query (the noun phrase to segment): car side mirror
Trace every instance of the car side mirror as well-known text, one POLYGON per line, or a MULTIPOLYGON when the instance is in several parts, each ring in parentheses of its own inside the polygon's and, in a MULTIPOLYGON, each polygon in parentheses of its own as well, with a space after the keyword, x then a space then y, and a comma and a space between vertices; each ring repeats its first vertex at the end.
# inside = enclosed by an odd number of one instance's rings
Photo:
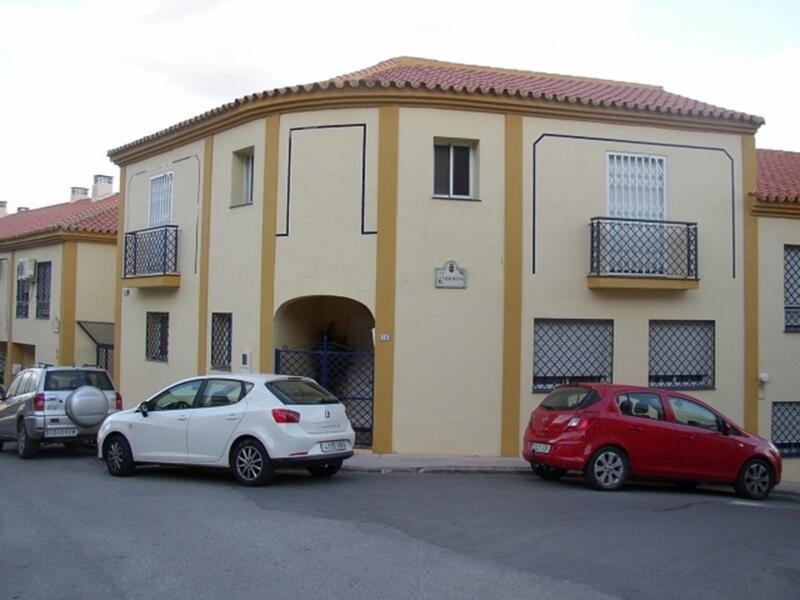
POLYGON ((720 431, 723 435, 727 436, 731 435, 731 429, 728 425, 726 421, 720 419, 718 423, 718 426, 720 431))
POLYGON ((144 401, 138 405, 137 410, 137 411, 141 413, 143 417, 148 417, 149 407, 148 402, 144 401))

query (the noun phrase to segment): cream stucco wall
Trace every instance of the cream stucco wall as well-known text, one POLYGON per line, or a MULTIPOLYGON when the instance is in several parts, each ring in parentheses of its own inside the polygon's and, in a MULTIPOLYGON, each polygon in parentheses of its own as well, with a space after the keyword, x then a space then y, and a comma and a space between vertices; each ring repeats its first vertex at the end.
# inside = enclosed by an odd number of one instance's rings
POLYGON ((374 315, 375 307, 376 235, 364 232, 375 231, 377 219, 377 155, 378 109, 349 109, 291 114, 281 116, 277 219, 275 278, 275 312, 287 301, 306 296, 323 295, 349 297, 368 307, 374 315), (363 184, 363 214, 362 209, 362 180, 363 184), (291 161, 289 148, 291 137, 291 161))
POLYGON ((266 123, 261 119, 216 135, 214 139, 214 149, 210 227, 208 322, 209 339, 207 365, 210 370, 211 312, 232 313, 232 371, 241 370, 240 357, 243 352, 251 352, 251 365, 259 365, 260 277, 261 264, 264 162, 266 123), (232 207, 233 177, 239 174, 235 164, 235 152, 252 147, 254 156, 253 204, 232 207))
MULTIPOLYGON (((63 244, 47 245, 17 250, 15 258, 16 263, 26 258, 32 258, 39 262, 51 261, 51 286, 50 319, 36 319, 36 297, 37 283, 31 284, 28 318, 17 318, 14 311, 13 324, 13 339, 15 343, 35 346, 35 362, 41 362, 51 364, 60 364, 60 359, 58 355, 59 335, 54 329, 54 321, 59 319, 61 295, 61 272, 63 244)), ((15 281, 14 298, 16 297, 16 283, 15 281)), ((13 267, 16 274, 16 264, 13 267)))
POLYGON ((536 274, 532 273, 533 176, 529 171, 523 179, 523 340, 521 374, 522 403, 520 433, 542 395, 532 393, 533 363, 533 327, 535 318, 593 318, 614 320, 613 382, 648 385, 649 319, 715 320, 716 389, 694 393, 740 423, 743 418, 743 323, 741 141, 739 136, 675 131, 592 123, 525 118, 523 166, 532 168, 534 143, 540 139, 536 147, 536 274), (667 220, 698 222, 699 290, 663 291, 590 290, 585 279, 589 269, 589 225, 591 217, 607 215, 606 161, 608 151, 655 154, 667 157, 667 220), (731 163, 725 152, 651 144, 656 143, 721 148, 733 159, 734 204, 737 277, 732 278, 731 163), (552 137, 539 138, 544 134, 604 138, 599 140, 552 137))
MULTIPOLYGON (((76 303, 76 321, 89 321, 114 322, 114 303, 116 260, 116 245, 81 242, 77 244, 76 303)), ((96 364, 96 345, 80 327, 76 325, 75 344, 75 364, 96 364)))
MULTIPOLYGON (((800 245, 800 224, 799 220, 759 217, 758 221, 759 263, 759 372, 769 374, 769 382, 760 386, 758 403, 759 423, 759 434, 769 439, 771 435, 772 403, 776 401, 800 401, 800 376, 797 371, 800 364, 800 333, 787 333, 784 329, 784 245, 800 245)), ((786 458, 784 462, 784 480, 800 483, 800 458, 786 458)))
POLYGON ((397 290, 395 327, 394 442, 397 452, 418 452, 493 455, 500 453, 501 350, 503 323, 504 117, 499 115, 440 110, 400 109, 397 238, 397 290), (476 142, 477 201, 433 199, 433 149, 435 137, 464 139, 476 142), (453 259, 468 272, 468 289, 435 289, 434 269, 453 259))
POLYGON ((180 273, 180 287, 176 289, 150 288, 126 288, 123 281, 120 388, 127 406, 133 406, 157 390, 178 379, 197 374, 197 324, 198 314, 200 219, 204 142, 195 142, 130 165, 126 169, 127 175, 124 218, 124 231, 133 231, 148 228, 149 194, 149 178, 168 172, 173 172, 172 224, 179 225, 178 250, 178 269, 180 273), (169 312, 169 350, 167 363, 145 360, 146 312, 169 312))

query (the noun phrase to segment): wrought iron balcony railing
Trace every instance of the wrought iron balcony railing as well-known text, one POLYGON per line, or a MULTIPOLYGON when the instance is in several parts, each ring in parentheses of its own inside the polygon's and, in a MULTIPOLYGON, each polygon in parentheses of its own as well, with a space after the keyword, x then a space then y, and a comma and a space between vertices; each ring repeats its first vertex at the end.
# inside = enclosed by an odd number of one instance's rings
POLYGON ((174 274, 178 273, 177 269, 178 229, 177 225, 166 225, 125 233, 124 277, 128 278, 144 276, 174 274))
POLYGON ((595 217, 590 222, 590 276, 634 276, 697 280, 698 276, 698 232, 696 223, 665 221, 652 221, 603 217, 595 217))

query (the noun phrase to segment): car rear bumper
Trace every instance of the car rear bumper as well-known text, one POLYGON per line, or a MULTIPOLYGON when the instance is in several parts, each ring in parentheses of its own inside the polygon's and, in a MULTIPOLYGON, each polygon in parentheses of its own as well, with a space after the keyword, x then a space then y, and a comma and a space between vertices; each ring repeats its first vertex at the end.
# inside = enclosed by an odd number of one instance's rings
POLYGON ((587 451, 586 442, 581 439, 546 439, 533 436, 528 429, 524 438, 522 456, 526 461, 538 463, 553 467, 570 470, 583 470, 587 460, 587 451), (550 450, 547 454, 533 452, 532 447, 534 443, 550 444, 550 450))
POLYGON ((71 423, 64 423, 58 426, 46 425, 44 416, 33 415, 24 417, 24 422, 27 434, 30 439, 56 443, 62 441, 72 441, 84 439, 94 439, 100 427, 100 424, 90 427, 80 427, 71 423), (66 430, 75 431, 74 435, 60 436, 51 436, 47 434, 47 430, 66 430))
POLYGON ((331 463, 332 462, 345 460, 353 456, 354 452, 351 450, 348 452, 296 457, 281 458, 277 459, 272 459, 272 463, 277 467, 304 467, 331 463))

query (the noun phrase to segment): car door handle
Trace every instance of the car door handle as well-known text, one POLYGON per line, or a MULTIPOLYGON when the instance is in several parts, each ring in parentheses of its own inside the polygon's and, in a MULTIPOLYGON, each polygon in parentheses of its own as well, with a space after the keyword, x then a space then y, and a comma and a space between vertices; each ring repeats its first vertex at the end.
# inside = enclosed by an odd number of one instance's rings
POLYGON ((227 416, 226 419, 227 420, 233 421, 238 419, 238 415, 234 414, 231 414, 227 416))
POLYGON ((177 421, 181 421, 181 422, 189 420, 188 419, 188 417, 184 415, 177 417, 177 421))
POLYGON ((639 427, 631 427, 630 430, 633 433, 641 433, 642 431, 643 430, 639 427))
POLYGON ((681 436, 681 440, 689 442, 693 441, 693 436, 683 435, 681 436))

